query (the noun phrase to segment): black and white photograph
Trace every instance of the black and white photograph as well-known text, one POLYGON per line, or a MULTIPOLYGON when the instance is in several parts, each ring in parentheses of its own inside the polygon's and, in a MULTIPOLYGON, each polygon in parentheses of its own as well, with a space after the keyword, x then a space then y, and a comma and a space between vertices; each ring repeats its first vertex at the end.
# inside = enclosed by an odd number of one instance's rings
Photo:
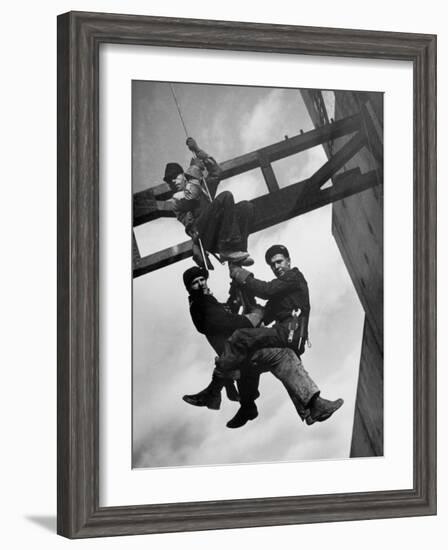
POLYGON ((383 94, 379 92, 278 88, 143 81, 132 81, 133 282, 133 468, 178 467, 383 456, 383 94))
POLYGON ((443 340, 448 326, 448 296, 448 255, 444 235, 448 234, 448 167, 443 154, 448 146, 446 130, 448 82, 448 33, 443 2, 427 1, 418 10, 381 0, 368 9, 355 0, 310 2, 170 1, 101 0, 39 3, 23 0, 4 4, 2 42, 3 213, 2 309, 3 313, 2 472, 2 544, 5 549, 88 550, 123 546, 127 550, 212 550, 317 547, 327 550, 385 550, 397 542, 407 550, 422 550, 431 540, 446 540, 448 512, 447 428, 448 349, 443 340))

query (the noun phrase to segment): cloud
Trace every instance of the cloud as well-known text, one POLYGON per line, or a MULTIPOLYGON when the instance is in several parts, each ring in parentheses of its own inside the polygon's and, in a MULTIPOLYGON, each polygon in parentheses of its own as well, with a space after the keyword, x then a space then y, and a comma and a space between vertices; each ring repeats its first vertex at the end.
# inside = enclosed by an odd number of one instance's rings
POLYGON ((264 98, 256 104, 254 108, 242 119, 241 130, 241 141, 244 149, 250 151, 270 144, 269 138, 276 133, 274 129, 278 123, 279 116, 282 106, 283 90, 272 90, 266 94, 264 98))

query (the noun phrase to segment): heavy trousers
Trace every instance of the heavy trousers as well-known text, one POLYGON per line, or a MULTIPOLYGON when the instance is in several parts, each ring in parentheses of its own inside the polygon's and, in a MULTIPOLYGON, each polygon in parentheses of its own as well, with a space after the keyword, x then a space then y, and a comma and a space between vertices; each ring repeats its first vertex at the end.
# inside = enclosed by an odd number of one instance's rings
POLYGON ((292 348, 296 344, 295 340, 289 344, 288 339, 288 329, 280 324, 270 328, 265 327, 259 328, 237 329, 225 343, 223 353, 216 360, 217 374, 224 377, 229 376, 231 372, 242 368, 244 364, 252 353, 263 348, 292 348))
POLYGON ((318 387, 305 369, 302 362, 292 350, 281 348, 265 348, 255 352, 252 356, 247 369, 252 372, 259 373, 271 371, 274 376, 280 380, 287 391, 296 410, 303 421, 310 415, 308 407, 313 397, 321 395, 318 387))
POLYGON ((248 236, 251 230, 254 214, 254 206, 248 201, 242 201, 235 204, 232 192, 225 191, 220 194, 202 210, 197 220, 197 226, 198 232, 205 250, 212 252, 231 251, 247 251, 247 246, 248 236))

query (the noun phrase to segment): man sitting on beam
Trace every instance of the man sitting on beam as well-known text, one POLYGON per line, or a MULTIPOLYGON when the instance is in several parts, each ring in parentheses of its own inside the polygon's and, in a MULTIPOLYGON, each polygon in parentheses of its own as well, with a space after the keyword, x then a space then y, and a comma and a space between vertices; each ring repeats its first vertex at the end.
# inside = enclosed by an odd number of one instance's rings
POLYGON ((215 190, 220 180, 221 170, 215 159, 199 148, 194 139, 189 137, 185 143, 195 156, 191 161, 189 168, 184 172, 183 168, 177 163, 170 163, 166 165, 164 180, 170 187, 174 194, 170 200, 174 205, 174 211, 178 220, 185 226, 185 231, 193 239, 193 257, 198 265, 204 265, 204 251, 220 254, 220 260, 247 266, 254 264, 247 251, 247 243, 254 215, 254 206, 248 201, 242 201, 235 204, 232 193, 228 191, 221 192, 214 200, 209 189, 215 190))

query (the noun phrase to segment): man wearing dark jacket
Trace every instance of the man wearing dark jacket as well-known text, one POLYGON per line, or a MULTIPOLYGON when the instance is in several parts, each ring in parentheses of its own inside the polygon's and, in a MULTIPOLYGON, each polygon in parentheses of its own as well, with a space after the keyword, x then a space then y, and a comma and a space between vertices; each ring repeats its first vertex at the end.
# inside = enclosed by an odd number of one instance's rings
MULTIPOLYGON (((251 316, 238 315, 232 312, 229 305, 219 303, 209 290, 207 283, 208 274, 203 268, 193 267, 184 272, 183 280, 189 295, 189 304, 191 317, 197 331, 204 335, 217 354, 221 354, 224 348, 224 344, 236 329, 254 327, 251 316)), ((209 385, 203 390, 197 394, 183 396, 184 401, 194 406, 204 406, 216 410, 220 408, 221 398, 221 390, 225 387, 228 398, 233 401, 238 401, 247 408, 255 408, 255 400, 258 396, 259 372, 247 370, 238 381, 239 397, 232 380, 225 380, 214 375, 209 385)))
POLYGON ((265 282, 255 278, 252 273, 240 267, 231 267, 231 277, 243 288, 255 296, 267 300, 265 307, 263 319, 264 326, 274 322, 273 327, 262 327, 237 330, 226 343, 224 351, 216 361, 217 373, 224 375, 230 375, 231 371, 239 368, 249 355, 258 349, 276 347, 289 348, 295 351, 298 356, 303 354, 308 334, 308 323, 310 308, 308 285, 302 273, 296 268, 292 268, 288 250, 282 245, 274 245, 267 250, 265 258, 277 278, 269 282, 265 282))
MULTIPOLYGON (((259 396, 258 387, 260 373, 270 371, 283 383, 299 415, 308 425, 326 420, 343 404, 342 400, 331 401, 321 398, 319 389, 310 377, 294 352, 288 349, 276 348, 272 349, 260 349, 249 358, 241 371, 241 376, 238 382, 240 394, 240 409, 226 425, 230 428, 238 428, 257 417, 258 413, 254 400, 259 396)), ((184 273, 184 283, 189 293, 190 311, 193 322, 197 330, 205 336, 217 353, 222 353, 227 338, 236 330, 245 330, 258 324, 262 316, 262 309, 257 309, 255 303, 252 304, 252 312, 245 315, 239 315, 231 312, 228 305, 221 304, 212 296, 207 284, 208 272, 193 266, 184 273)), ((219 407, 210 407, 210 403, 220 402, 220 395, 224 380, 215 374, 210 385, 198 394, 183 396, 184 400, 193 405, 215 408, 219 407)))

